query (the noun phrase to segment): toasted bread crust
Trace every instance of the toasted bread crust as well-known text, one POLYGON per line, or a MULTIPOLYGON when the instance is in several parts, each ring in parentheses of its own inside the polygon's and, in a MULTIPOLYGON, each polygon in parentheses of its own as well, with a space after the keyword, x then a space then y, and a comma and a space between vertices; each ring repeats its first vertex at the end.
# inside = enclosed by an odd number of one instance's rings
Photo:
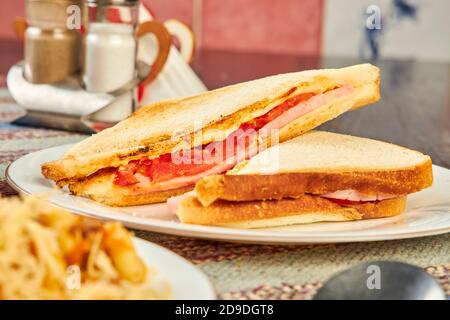
POLYGON ((82 179, 78 181, 72 181, 69 185, 69 190, 75 195, 86 197, 106 205, 123 207, 124 206, 131 206, 155 203, 165 202, 168 198, 182 194, 192 190, 193 186, 191 186, 163 191, 148 193, 135 193, 132 188, 118 186, 113 183, 114 171, 113 167, 112 168, 104 169, 87 178, 82 179))
POLYGON ((346 221, 377 218, 393 216, 400 214, 405 210, 406 202, 406 197, 401 197, 380 201, 344 206, 339 205, 322 197, 310 195, 302 195, 297 198, 289 198, 277 200, 238 202, 232 202, 220 200, 208 207, 204 207, 195 196, 188 197, 180 202, 177 211, 177 215, 183 223, 206 225, 224 225, 249 221, 270 219, 274 219, 283 217, 313 214, 317 216, 314 222, 325 221, 346 221))
POLYGON ((217 140, 223 140, 223 135, 220 130, 234 131, 243 123, 263 114, 295 95, 306 92, 322 92, 337 85, 350 84, 355 88, 354 92, 348 96, 317 109, 286 126, 280 131, 280 141, 284 141, 307 131, 345 112, 379 100, 379 69, 368 64, 339 69, 316 70, 276 76, 231 86, 186 98, 164 101, 142 108, 128 118, 115 126, 89 138, 78 144, 66 153, 62 159, 42 164, 42 174, 47 178, 62 183, 85 177, 105 167, 116 167, 145 156, 152 158, 187 147, 180 143, 186 135, 191 137, 191 147, 217 140), (194 121, 203 120, 202 137, 194 140, 194 121), (178 139, 170 139, 174 131, 185 132, 185 136, 180 135, 178 139))
POLYGON ((433 180, 432 171, 432 161, 428 161, 418 166, 401 170, 364 172, 317 172, 283 173, 272 175, 217 175, 206 177, 197 182, 195 189, 200 202, 206 207, 218 199, 230 201, 246 201, 272 199, 279 199, 287 197, 293 197, 303 193, 321 194, 349 189, 357 190, 362 193, 369 194, 383 193, 387 194, 404 195, 415 192, 430 186, 433 180))

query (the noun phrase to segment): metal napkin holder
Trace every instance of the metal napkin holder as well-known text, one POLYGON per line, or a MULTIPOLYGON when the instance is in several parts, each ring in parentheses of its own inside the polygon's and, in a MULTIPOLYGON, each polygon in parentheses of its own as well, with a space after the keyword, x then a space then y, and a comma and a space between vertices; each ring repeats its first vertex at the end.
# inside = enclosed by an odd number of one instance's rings
POLYGON ((100 122, 89 119, 89 116, 84 116, 78 117, 73 115, 69 115, 49 112, 30 110, 26 110, 26 114, 12 122, 14 124, 27 126, 40 127, 61 130, 71 131, 90 134, 96 133, 100 131, 116 124, 116 122, 100 122))
MULTIPOLYGON (((136 78, 125 86, 107 94, 115 98, 110 103, 97 109, 93 112, 82 115, 78 115, 70 114, 39 110, 30 110, 23 106, 21 106, 26 111, 25 115, 11 122, 14 124, 29 126, 42 127, 61 130, 72 131, 83 133, 92 134, 112 126, 118 122, 107 122, 95 120, 93 115, 102 110, 104 110, 111 106, 116 100, 121 95, 136 88, 140 80, 136 78)), ((135 111, 136 107, 135 101, 133 101, 131 112, 135 111)), ((22 67, 24 66, 20 63, 15 66, 22 67)))

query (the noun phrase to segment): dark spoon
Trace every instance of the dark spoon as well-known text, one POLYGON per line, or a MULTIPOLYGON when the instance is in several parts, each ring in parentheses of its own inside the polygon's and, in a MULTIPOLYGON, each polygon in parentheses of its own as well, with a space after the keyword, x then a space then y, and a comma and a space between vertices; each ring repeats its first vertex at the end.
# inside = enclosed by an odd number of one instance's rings
POLYGON ((319 290, 313 300, 417 300, 445 300, 446 297, 441 287, 433 277, 420 268, 404 263, 389 261, 376 261, 358 265, 335 275, 326 282, 319 290))

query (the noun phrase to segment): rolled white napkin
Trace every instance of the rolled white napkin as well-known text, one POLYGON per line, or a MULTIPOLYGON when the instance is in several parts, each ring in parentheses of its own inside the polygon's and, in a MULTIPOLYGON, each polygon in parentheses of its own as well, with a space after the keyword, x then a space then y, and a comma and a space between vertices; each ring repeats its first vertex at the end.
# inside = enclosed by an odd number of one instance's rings
MULTIPOLYGON (((208 89, 195 73, 190 66, 183 58, 176 47, 172 46, 166 63, 160 73, 152 83, 146 87, 140 105, 147 105, 151 103, 166 99, 188 96, 207 91, 208 89)), ((143 49, 139 52, 156 52, 156 42, 152 42, 152 39, 142 39, 141 45, 143 49)), ((143 55, 139 57, 145 62, 149 64, 148 58, 143 55)))
POLYGON ((7 85, 11 95, 19 105, 27 110, 36 111, 41 111, 76 116, 85 116, 93 113, 103 108, 113 102, 115 97, 109 94, 103 93, 91 93, 84 91, 76 78, 69 78, 62 82, 55 84, 31 84, 23 77, 23 67, 20 65, 15 65, 9 71, 7 77, 7 85))

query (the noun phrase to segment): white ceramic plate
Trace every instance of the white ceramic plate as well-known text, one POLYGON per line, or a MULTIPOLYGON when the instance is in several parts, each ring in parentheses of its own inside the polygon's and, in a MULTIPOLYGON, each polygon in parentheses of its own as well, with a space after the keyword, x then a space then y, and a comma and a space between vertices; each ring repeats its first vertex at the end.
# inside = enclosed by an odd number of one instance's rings
POLYGON ((155 268, 163 281, 167 281, 170 285, 172 290, 172 298, 175 300, 209 300, 216 299, 215 292, 207 277, 197 268, 191 263, 167 249, 142 239, 134 238, 134 243, 139 255, 148 266, 155 268), (191 289, 195 287, 195 291, 191 289))
POLYGON ((408 202, 406 213, 395 217, 360 221, 329 223, 323 223, 251 230, 193 225, 180 223, 176 217, 169 213, 165 204, 160 204, 121 208, 108 207, 87 199, 70 195, 66 190, 57 190, 53 182, 43 178, 40 172, 41 163, 60 158, 71 145, 65 145, 39 151, 26 155, 12 163, 6 171, 7 180, 14 188, 28 194, 49 194, 49 201, 56 205, 76 213, 101 219, 120 221, 129 227, 163 233, 193 237, 255 243, 327 243, 369 241, 409 238, 446 233, 450 231, 450 170, 437 166, 433 166, 434 177, 435 181, 432 187, 410 196, 408 202))

